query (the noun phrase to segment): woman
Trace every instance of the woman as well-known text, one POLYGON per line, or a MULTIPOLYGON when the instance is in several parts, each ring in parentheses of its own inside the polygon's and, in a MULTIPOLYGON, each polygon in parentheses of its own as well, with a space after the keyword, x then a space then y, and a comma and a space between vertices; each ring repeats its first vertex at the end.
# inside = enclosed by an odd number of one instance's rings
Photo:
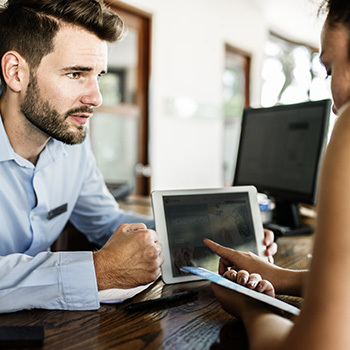
MULTIPOLYGON (((291 271, 263 262, 257 257, 251 254, 237 252, 220 246, 208 239, 204 242, 221 257, 219 272, 223 273, 229 267, 257 272, 265 279, 271 281, 278 293, 301 295, 304 289, 304 300, 301 313, 294 323, 269 311, 265 306, 216 284, 211 286, 225 310, 242 319, 246 328, 251 349, 350 349, 350 280, 347 276, 350 271, 350 2, 341 0, 325 0, 321 8, 326 8, 327 16, 321 35, 321 51, 320 60, 325 67, 328 75, 332 75, 331 86, 334 104, 333 109, 339 116, 334 128, 332 137, 325 154, 320 178, 314 251, 310 271, 291 271)), ((263 290, 271 289, 266 282, 259 282, 259 275, 252 275, 253 287, 263 284, 263 290)), ((243 284, 248 283, 249 273, 242 271, 239 276, 243 284)))

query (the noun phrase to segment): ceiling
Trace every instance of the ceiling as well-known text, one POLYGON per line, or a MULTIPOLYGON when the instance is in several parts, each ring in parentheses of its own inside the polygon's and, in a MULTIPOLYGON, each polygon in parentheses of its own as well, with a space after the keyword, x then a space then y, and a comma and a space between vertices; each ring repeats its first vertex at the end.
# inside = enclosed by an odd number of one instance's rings
POLYGON ((248 0, 262 11, 266 20, 269 24, 271 30, 276 31, 288 39, 307 43, 314 46, 318 46, 320 33, 324 17, 322 16, 318 17, 317 14, 319 6, 322 0, 248 0))

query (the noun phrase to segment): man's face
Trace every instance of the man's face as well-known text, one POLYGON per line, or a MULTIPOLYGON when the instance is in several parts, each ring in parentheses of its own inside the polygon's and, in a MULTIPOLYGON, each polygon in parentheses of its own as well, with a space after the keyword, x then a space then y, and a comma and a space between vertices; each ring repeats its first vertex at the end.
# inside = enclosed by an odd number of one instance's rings
POLYGON ((106 71, 107 55, 107 44, 94 35, 76 26, 64 26, 55 37, 54 51, 43 58, 38 68, 31 75, 25 96, 21 104, 21 111, 25 116, 41 133, 69 144, 81 143, 86 137, 86 125, 88 118, 92 116, 92 109, 100 105, 102 101, 98 86, 98 77, 106 71))
POLYGON ((350 100, 350 62, 349 39, 349 35, 346 29, 341 25, 334 28, 330 27, 326 23, 323 28, 321 38, 321 47, 322 47, 320 59, 325 68, 326 68, 327 74, 332 76, 331 87, 334 103, 333 110, 336 114, 343 105, 350 100))

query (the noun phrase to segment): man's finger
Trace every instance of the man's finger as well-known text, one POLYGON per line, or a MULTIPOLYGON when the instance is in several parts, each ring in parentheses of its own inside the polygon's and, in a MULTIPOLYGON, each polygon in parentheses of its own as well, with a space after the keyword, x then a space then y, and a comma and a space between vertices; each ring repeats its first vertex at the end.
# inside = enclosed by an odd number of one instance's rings
POLYGON ((125 224, 121 226, 124 226, 124 232, 129 232, 143 230, 147 229, 146 225, 143 223, 133 223, 129 224, 125 224))
POLYGON ((267 246, 271 246, 269 245, 273 244, 274 240, 274 235, 273 231, 266 229, 264 229, 264 245, 267 246))
POLYGON ((276 253, 278 248, 276 243, 273 243, 273 244, 267 247, 265 251, 265 255, 269 257, 270 255, 271 257, 274 256, 276 253))

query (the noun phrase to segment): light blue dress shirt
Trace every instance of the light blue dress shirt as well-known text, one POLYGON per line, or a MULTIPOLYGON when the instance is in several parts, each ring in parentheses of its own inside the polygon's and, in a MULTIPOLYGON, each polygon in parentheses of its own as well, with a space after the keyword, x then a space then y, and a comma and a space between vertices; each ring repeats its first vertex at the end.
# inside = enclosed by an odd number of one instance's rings
POLYGON ((14 152, 6 133, 0 116, 0 312, 9 312, 29 308, 80 310, 95 309, 99 308, 98 294, 92 252, 51 252, 50 247, 57 238, 69 220, 92 241, 102 246, 121 223, 143 222, 150 228, 154 227, 153 219, 121 210, 106 188, 102 175, 97 168, 90 147, 88 138, 82 144, 70 146, 51 138, 38 159, 36 166, 14 152), (49 220, 48 213, 66 203, 68 210, 49 220))

